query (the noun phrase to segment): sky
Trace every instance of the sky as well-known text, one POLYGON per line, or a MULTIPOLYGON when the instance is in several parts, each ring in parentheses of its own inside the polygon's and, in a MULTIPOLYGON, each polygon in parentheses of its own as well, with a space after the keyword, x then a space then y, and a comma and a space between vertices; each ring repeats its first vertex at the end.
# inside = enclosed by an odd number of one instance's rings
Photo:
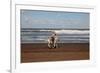
POLYGON ((56 28, 61 29, 89 29, 89 13, 75 12, 71 12, 57 11, 50 11, 36 10, 21 10, 20 13, 20 20, 21 28, 36 28, 34 29, 38 28, 43 29, 47 28, 52 29, 58 29, 56 28))

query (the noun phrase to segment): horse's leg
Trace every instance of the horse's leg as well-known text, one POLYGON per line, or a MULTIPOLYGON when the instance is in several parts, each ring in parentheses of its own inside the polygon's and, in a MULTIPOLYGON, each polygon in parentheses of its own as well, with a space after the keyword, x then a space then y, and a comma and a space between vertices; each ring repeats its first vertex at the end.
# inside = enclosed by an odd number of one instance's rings
POLYGON ((50 49, 50 44, 48 42, 48 46, 50 49))
POLYGON ((56 47, 56 43, 55 41, 53 45, 54 47, 55 49, 56 47))
POLYGON ((51 43, 48 43, 48 47, 51 48, 52 48, 51 43))
POLYGON ((48 42, 48 46, 49 48, 53 48, 52 42, 50 42, 52 41, 48 42))
POLYGON ((50 41, 48 39, 48 46, 50 49, 50 41))

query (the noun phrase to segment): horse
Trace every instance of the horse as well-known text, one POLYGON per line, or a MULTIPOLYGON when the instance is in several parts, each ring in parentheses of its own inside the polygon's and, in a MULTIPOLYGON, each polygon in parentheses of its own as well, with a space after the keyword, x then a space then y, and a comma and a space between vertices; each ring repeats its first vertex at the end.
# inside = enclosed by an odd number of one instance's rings
POLYGON ((57 47, 57 43, 58 39, 57 36, 54 35, 48 38, 48 47, 51 48, 56 48, 57 47))

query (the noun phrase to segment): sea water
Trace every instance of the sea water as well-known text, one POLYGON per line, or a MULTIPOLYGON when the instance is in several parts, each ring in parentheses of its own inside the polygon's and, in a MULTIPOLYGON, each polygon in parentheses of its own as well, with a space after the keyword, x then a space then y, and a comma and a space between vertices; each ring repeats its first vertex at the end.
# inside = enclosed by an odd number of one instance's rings
POLYGON ((89 30, 78 30, 80 29, 76 30, 49 30, 51 29, 47 30, 41 30, 37 29, 39 30, 29 29, 25 29, 23 30, 22 28, 21 33, 21 43, 47 43, 48 38, 54 33, 52 32, 56 32, 57 36, 59 40, 58 43, 89 43, 89 30))

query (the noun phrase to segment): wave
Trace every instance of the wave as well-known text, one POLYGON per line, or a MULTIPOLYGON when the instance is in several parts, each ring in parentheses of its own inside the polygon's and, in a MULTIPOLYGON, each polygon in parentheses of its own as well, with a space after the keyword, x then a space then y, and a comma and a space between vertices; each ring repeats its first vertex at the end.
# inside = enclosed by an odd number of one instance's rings
POLYGON ((54 32, 58 34, 89 34, 89 30, 24 30, 24 32, 54 32))
POLYGON ((42 43, 46 42, 49 36, 51 36, 52 32, 58 33, 57 34, 57 35, 60 40, 60 42, 69 43, 67 42, 71 43, 69 42, 80 43, 88 43, 89 41, 89 30, 24 30, 26 31, 21 31, 21 39, 22 43, 28 42, 29 44, 29 42, 36 43, 37 42, 38 43, 42 43))
POLYGON ((58 30, 54 31, 55 33, 60 34, 89 34, 89 30, 58 30))

